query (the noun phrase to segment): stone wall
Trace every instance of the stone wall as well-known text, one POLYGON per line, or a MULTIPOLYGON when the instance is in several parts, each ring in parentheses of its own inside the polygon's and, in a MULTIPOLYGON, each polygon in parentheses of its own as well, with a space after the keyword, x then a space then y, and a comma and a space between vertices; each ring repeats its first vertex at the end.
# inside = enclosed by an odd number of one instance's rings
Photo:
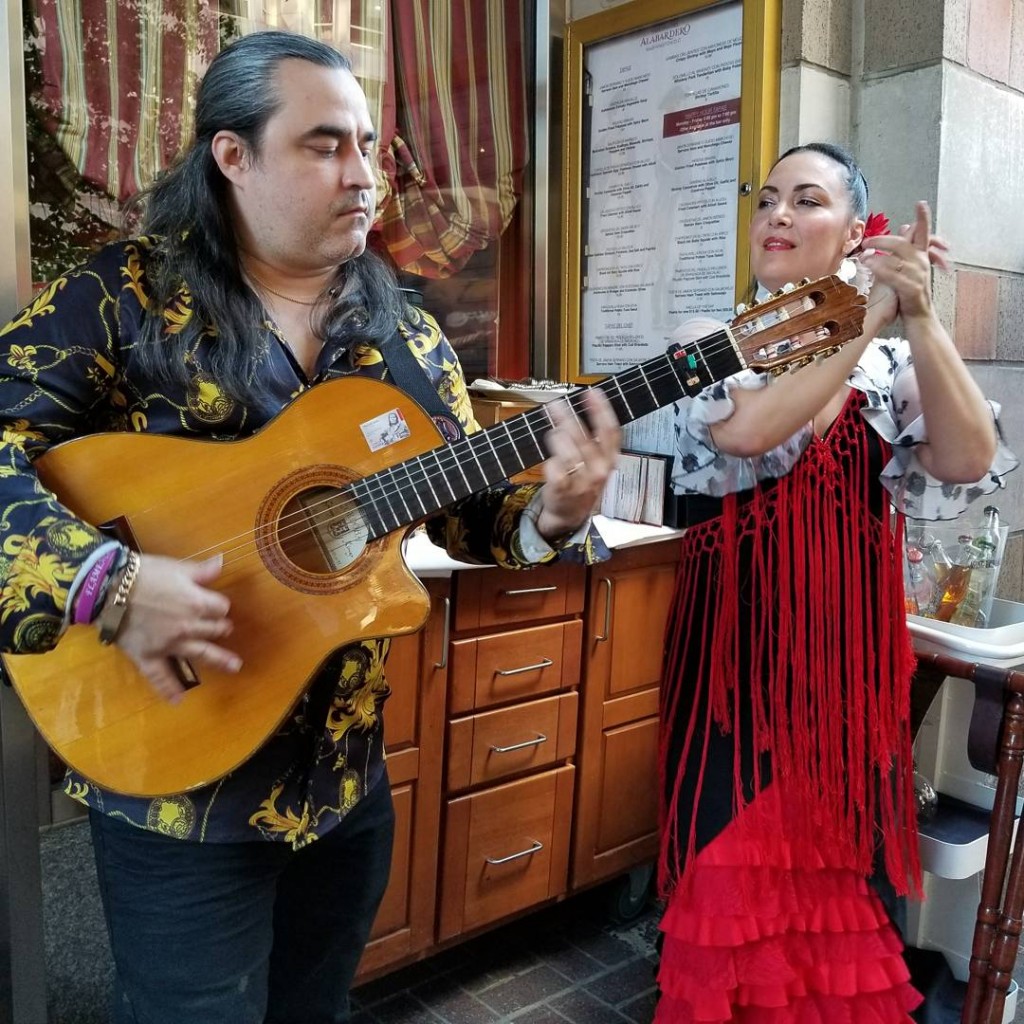
MULTIPOLYGON (((871 208, 885 211, 896 224, 911 217, 915 199, 926 198, 932 205, 937 230, 951 242, 954 265, 949 273, 935 272, 935 297, 940 316, 986 394, 1001 404, 1006 441, 1024 455, 1024 404, 1018 398, 1024 388, 1024 102, 1024 0, 783 0, 782 143, 829 137, 848 143, 858 155, 871 184, 871 208)), ((1001 585, 1003 596, 1024 600, 1024 470, 1009 476, 1007 490, 995 499, 1013 532, 1001 585)))

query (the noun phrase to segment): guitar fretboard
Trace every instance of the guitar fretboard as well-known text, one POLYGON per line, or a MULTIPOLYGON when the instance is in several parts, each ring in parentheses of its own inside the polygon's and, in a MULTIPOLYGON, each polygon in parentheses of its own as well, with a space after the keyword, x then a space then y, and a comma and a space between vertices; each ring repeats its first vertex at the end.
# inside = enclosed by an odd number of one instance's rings
MULTIPOLYGON (((544 461, 548 456, 542 439, 553 426, 545 405, 541 405, 449 445, 444 445, 355 482, 347 490, 358 506, 371 540, 411 525, 474 493, 486 489, 544 461)), ((605 394, 621 424, 629 423, 741 370, 745 365, 731 336, 723 330, 686 346, 672 345, 666 353, 593 384, 605 394)), ((564 399, 575 416, 586 424, 585 399, 586 387, 570 392, 564 399)))

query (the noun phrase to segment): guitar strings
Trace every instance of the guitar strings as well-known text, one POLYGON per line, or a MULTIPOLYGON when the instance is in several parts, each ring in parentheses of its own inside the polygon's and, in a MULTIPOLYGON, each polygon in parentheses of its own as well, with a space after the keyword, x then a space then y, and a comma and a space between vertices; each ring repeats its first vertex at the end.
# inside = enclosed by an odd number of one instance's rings
MULTIPOLYGON (((407 509, 411 520, 417 518, 404 498, 403 487, 410 484, 414 489, 427 484, 442 507, 451 502, 441 500, 431 481, 440 480, 469 459, 478 462, 472 448, 483 440, 483 432, 454 444, 430 450, 394 466, 385 468, 355 482, 363 487, 371 506, 379 503, 390 509, 394 509, 396 496, 407 509), (433 476, 423 464, 423 459, 434 459, 440 472, 433 476), (396 474, 404 469, 406 480, 396 479, 396 474)), ((284 526, 283 530, 263 528, 286 541, 315 530, 316 526, 307 525, 310 517, 320 518, 321 527, 343 518, 345 514, 360 507, 358 502, 331 494, 277 520, 277 526, 284 526), (333 513, 333 519, 324 520, 321 514, 326 511, 333 513), (292 524, 300 526, 295 532, 287 533, 287 527, 292 524)), ((499 469, 503 469, 506 458, 520 447, 515 442, 529 439, 536 442, 536 432, 520 416, 505 422, 505 431, 487 439, 499 469)), ((262 532, 258 529, 240 534, 221 543, 199 551, 188 557, 197 558, 220 549, 225 556, 249 546, 250 538, 262 532), (233 541, 244 542, 236 547, 222 547, 233 541)), ((523 415, 535 419, 544 418, 543 431, 554 426, 542 406, 523 415)), ((564 396, 572 412, 578 415, 575 401, 589 389, 583 388, 564 396)), ((676 375, 669 366, 656 375, 648 374, 647 379, 655 384, 667 377, 676 375)), ((622 389, 628 405, 628 396, 643 390, 643 383, 635 383, 622 389)), ((512 474, 528 467, 519 460, 520 466, 511 470, 512 474)), ((422 507, 421 514, 428 514, 428 508, 422 507)), ((444 488, 452 495, 451 486, 444 488)))
MULTIPOLYGON (((378 500, 386 506, 396 524, 391 530, 385 529, 384 534, 439 510, 456 499, 453 489, 448 485, 450 497, 440 501, 422 459, 433 457, 442 476, 450 472, 452 466, 460 467, 462 449, 471 448, 472 441, 467 439, 454 445, 435 449, 361 479, 355 483, 366 485, 367 496, 375 507, 378 500), (425 481, 438 501, 438 509, 422 507, 419 514, 415 514, 404 498, 403 487, 410 483, 415 487, 422 486, 425 481), (405 524, 395 510, 394 495, 400 499, 410 517, 405 524), (405 468, 406 480, 395 485, 395 471, 405 468), (415 474, 408 469, 411 464, 419 470, 415 474), (390 487, 383 474, 391 475, 390 487)), ((244 543, 222 549, 221 553, 225 556, 225 568, 235 565, 244 558, 251 557, 253 540, 261 534, 277 535, 282 542, 312 532, 340 521, 355 512, 363 519, 360 504, 340 491, 276 521, 286 526, 282 531, 268 525, 260 529, 245 532, 220 544, 238 540, 244 543), (317 515, 320 506, 320 523, 309 524, 309 514, 317 515), (332 518, 323 519, 323 511, 329 512, 332 518), (288 524, 299 528, 288 532, 288 524)), ((517 450, 516 442, 529 438, 541 453, 543 451, 536 440, 536 433, 526 421, 527 417, 536 417, 539 412, 546 421, 546 428, 553 425, 543 407, 506 422, 506 438, 495 445, 489 436, 488 441, 500 469, 504 473, 501 455, 517 450), (521 420, 526 430, 520 430, 517 437, 512 425, 517 429, 521 420)), ((644 390, 651 382, 656 383, 668 376, 675 376, 675 371, 670 362, 666 362, 658 374, 642 374, 638 367, 624 373, 623 378, 640 377, 639 381, 629 385, 628 391, 623 386, 623 379, 617 382, 623 397, 644 390)), ((727 338, 716 345, 710 345, 704 350, 711 357, 733 347, 727 338)), ((566 400, 572 412, 577 415, 576 400, 582 398, 588 387, 567 394, 566 400)), ((813 334, 824 340, 830 336, 823 328, 800 333, 813 334)), ((386 518, 376 510, 382 526, 387 527, 386 518)), ((216 550, 214 546, 197 553, 194 557, 216 550)), ((462 472, 470 493, 480 488, 472 487, 462 472)), ((520 459, 521 468, 526 468, 520 459)), ((483 435, 472 435, 477 439, 483 435)))
MULTIPOLYGON (((453 467, 444 465, 439 455, 444 452, 445 460, 461 470, 462 459, 458 457, 462 451, 456 444, 445 448, 437 448, 392 467, 386 468, 373 476, 364 478, 359 482, 367 485, 367 496, 375 504, 378 499, 390 509, 394 508, 393 495, 396 494, 405 506, 410 522, 423 515, 431 514, 435 509, 428 509, 420 502, 421 507, 418 514, 404 499, 404 488, 407 483, 411 483, 414 490, 426 483, 433 493, 439 508, 457 499, 450 485, 448 489, 450 497, 440 500, 436 490, 432 485, 430 475, 424 470, 420 470, 417 476, 408 467, 417 463, 422 465, 421 460, 433 456, 445 478, 453 467), (394 483, 394 470, 405 469, 406 481, 398 480, 398 487, 390 492, 383 480, 382 473, 391 473, 392 477, 391 483, 394 483), (380 486, 376 493, 371 488, 375 482, 380 486)), ((338 500, 337 496, 332 494, 318 502, 311 503, 303 509, 278 521, 283 524, 290 518, 301 520, 301 527, 297 534, 280 534, 285 540, 315 528, 306 525, 308 514, 316 515, 320 507, 325 508, 333 503, 335 512, 342 510, 343 506, 338 500)), ((498 448, 488 439, 500 469, 504 470, 501 457, 508 454, 506 449, 516 450, 518 445, 508 443, 509 441, 527 439, 533 432, 527 421, 523 421, 527 429, 525 433, 521 432, 519 437, 510 436, 509 423, 514 423, 521 418, 517 417, 514 421, 506 421, 506 441, 499 440, 498 448)), ((647 378, 630 387, 628 394, 634 394, 650 383, 658 383, 666 377, 675 377, 675 373, 670 364, 666 364, 659 372, 644 374, 637 367, 632 371, 626 371, 625 376, 632 375, 647 378)), ((733 348, 727 339, 716 347, 710 344, 706 350, 712 358, 726 349, 733 348)), ((818 338, 825 340, 830 336, 822 330, 802 332, 803 333, 815 333, 818 338)), ((478 489, 470 484, 465 472, 461 472, 470 493, 478 489)), ((530 437, 539 452, 543 451, 534 437, 530 437)), ((574 396, 581 395, 587 388, 570 393, 574 396)), ((520 469, 528 468, 520 458, 520 469)), ((470 454, 475 456, 472 450, 472 442, 469 442, 470 454)), ((620 388, 625 399, 628 392, 620 388)), ((349 508, 356 507, 355 503, 349 502, 349 508)), ((552 425, 549 419, 544 429, 552 425)), ((392 510, 392 517, 396 516, 392 510)), ((625 402, 628 406, 628 397, 625 402)), ((513 468, 512 473, 517 472, 513 468)))
MULTIPOLYGON (((365 477, 300 510, 283 516, 274 524, 247 531, 203 549, 188 557, 199 558, 220 551, 224 559, 225 577, 230 575, 229 568, 259 552, 252 550, 260 535, 274 536, 285 542, 339 522, 356 512, 361 521, 365 506, 345 493, 361 484, 382 525, 387 526, 386 519, 376 507, 378 501, 385 506, 400 528, 457 500, 451 485, 446 488, 451 497, 442 500, 431 480, 445 479, 453 467, 459 470, 471 494, 474 490, 461 468, 466 456, 478 463, 473 447, 474 440, 484 437, 482 432, 448 446, 436 448, 365 477), (416 515, 405 499, 403 488, 410 484, 415 488, 428 485, 440 508, 424 508, 416 515), (401 522, 401 514, 394 512, 396 496, 409 515, 408 523, 401 522), (433 478, 423 462, 426 458, 433 458, 440 473, 433 478), (396 473, 404 469, 406 480, 396 480, 396 473)), ((505 439, 486 437, 498 467, 504 472, 502 456, 518 450, 518 442, 529 439, 539 451, 543 452, 534 429, 526 420, 543 417, 546 422, 545 430, 554 424, 542 406, 505 422, 505 439)), ((598 387, 612 380, 628 406, 628 396, 642 392, 670 377, 678 378, 671 360, 666 359, 660 369, 646 374, 638 367, 593 386, 598 387)), ((698 352, 704 362, 735 348, 728 336, 716 339, 698 352)), ((756 318, 761 324, 757 332, 791 318, 784 306, 765 312, 756 318)), ((582 397, 589 388, 581 388, 566 394, 565 400, 573 414, 579 418, 582 397)), ((801 332, 825 341, 830 335, 823 327, 801 332)), ((699 341, 687 347, 697 348, 699 341)), ((521 468, 527 468, 519 458, 521 468)))
MULTIPOLYGON (((386 468, 357 482, 366 485, 366 495, 374 506, 381 501, 397 524, 385 533, 411 523, 417 519, 433 513, 465 495, 457 496, 452 487, 448 485, 449 498, 440 499, 422 459, 433 457, 443 478, 449 473, 453 465, 461 471, 460 448, 456 445, 431 450, 395 466, 386 468), (403 489, 409 483, 414 489, 425 483, 429 486, 438 507, 428 509, 421 500, 419 513, 405 500, 403 489), (400 514, 395 512, 395 494, 406 509, 408 519, 403 524, 400 514), (395 471, 405 469, 406 481, 396 481, 395 471), (385 472, 390 475, 390 488, 384 477, 385 472), (417 469, 416 474, 409 469, 410 465, 417 469)), ((287 525, 280 532, 276 528, 264 527, 262 531, 277 535, 281 541, 287 541, 340 521, 356 511, 363 518, 360 504, 339 491, 320 501, 312 503, 305 509, 281 518, 278 523, 287 525), (309 514, 320 517, 320 523, 309 524, 309 514), (288 519, 297 529, 288 532, 288 519), (322 517, 326 510, 331 518, 322 517)), ((523 416, 506 422, 506 437, 495 445, 488 436, 488 441, 502 474, 506 472, 500 457, 509 450, 516 451, 519 446, 514 442, 530 439, 542 457, 543 450, 536 439, 536 433, 523 416), (519 420, 527 429, 514 432, 519 420)), ((669 363, 657 374, 646 374, 646 380, 629 386, 629 391, 619 386, 623 396, 635 393, 667 376, 675 376, 675 372, 669 363)), ((258 530, 238 536, 245 543, 223 550, 224 556, 240 551, 243 558, 251 554, 249 538, 262 532, 258 530)), ((587 389, 581 389, 565 397, 571 409, 576 414, 574 399, 581 398, 587 389)), ((480 488, 470 484, 466 474, 461 472, 469 494, 480 488)), ((811 333, 824 340, 831 336, 825 330, 819 329, 811 333)), ((375 507, 381 526, 387 527, 386 517, 375 507)), ((716 353, 733 346, 727 342, 717 345, 716 353)), ((626 372, 625 376, 645 376, 637 370, 626 372)), ((545 426, 552 426, 551 422, 544 411, 545 426)), ((225 565, 235 564, 239 559, 229 559, 225 565)), ((473 444, 467 440, 460 447, 465 448, 473 444)), ((527 467, 520 458, 521 469, 527 467)), ((534 416, 544 410, 533 410, 534 416)), ((712 346, 708 346, 707 351, 712 352, 712 346)))

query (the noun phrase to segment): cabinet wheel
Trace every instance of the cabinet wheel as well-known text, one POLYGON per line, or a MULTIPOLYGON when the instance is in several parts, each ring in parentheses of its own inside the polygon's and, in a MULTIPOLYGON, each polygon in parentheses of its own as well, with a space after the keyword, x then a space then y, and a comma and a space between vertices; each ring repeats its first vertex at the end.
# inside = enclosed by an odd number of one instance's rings
POLYGON ((638 866, 613 881, 609 886, 607 898, 607 907, 609 915, 616 923, 625 924, 640 916, 647 908, 653 893, 654 873, 654 865, 650 863, 638 866))

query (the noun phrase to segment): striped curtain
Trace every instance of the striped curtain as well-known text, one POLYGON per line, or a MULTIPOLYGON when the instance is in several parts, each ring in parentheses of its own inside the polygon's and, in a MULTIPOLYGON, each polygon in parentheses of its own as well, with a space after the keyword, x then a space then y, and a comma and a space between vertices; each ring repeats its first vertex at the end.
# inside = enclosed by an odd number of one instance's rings
POLYGON ((196 85, 218 46, 217 2, 197 0, 34 0, 35 29, 40 53, 42 88, 37 100, 48 129, 85 181, 121 202, 146 185, 175 158, 192 134, 196 85))
MULTIPOLYGON (((526 106, 525 0, 269 0, 259 9, 272 23, 329 39, 351 55, 382 138, 378 230, 399 268, 433 279, 455 275, 476 251, 486 248, 507 227, 520 196, 528 153, 526 106)), ((196 87, 218 44, 218 0, 31 0, 43 84, 36 101, 46 128, 87 183, 119 203, 150 183, 191 139, 196 87)), ((261 26, 263 18, 238 25, 244 32, 261 26)))
POLYGON ((506 229, 521 193, 528 150, 526 107, 525 0, 393 0, 390 9, 386 80, 380 126, 383 187, 380 196, 380 229, 386 246, 400 268, 427 278, 443 278, 457 273, 475 252, 487 247, 506 229))

